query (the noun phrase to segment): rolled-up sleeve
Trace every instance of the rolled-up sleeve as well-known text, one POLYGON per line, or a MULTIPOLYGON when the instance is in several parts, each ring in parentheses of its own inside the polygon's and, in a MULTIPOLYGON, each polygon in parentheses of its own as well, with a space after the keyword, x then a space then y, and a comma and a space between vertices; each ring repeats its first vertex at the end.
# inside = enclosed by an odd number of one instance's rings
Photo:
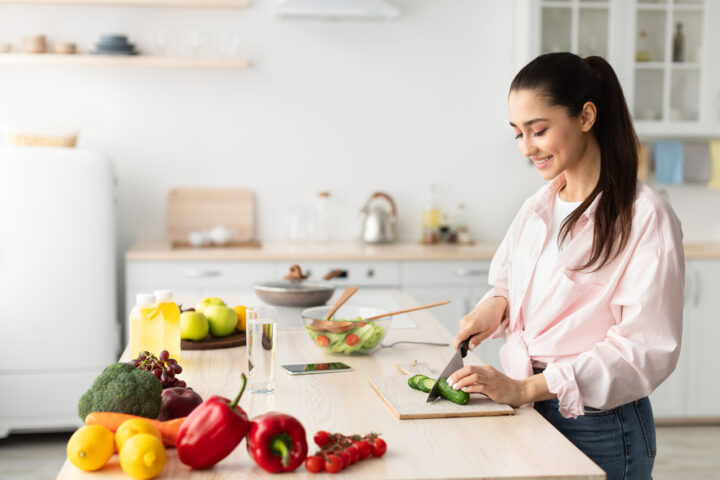
POLYGON ((615 324, 609 328, 605 339, 571 360, 550 363, 544 372, 549 390, 557 395, 561 414, 566 417, 576 417, 584 414, 584 406, 607 409, 647 396, 672 373, 678 360, 682 334, 684 275, 685 264, 680 229, 666 223, 656 228, 649 228, 634 247, 634 251, 610 301, 610 309, 616 319, 615 324))

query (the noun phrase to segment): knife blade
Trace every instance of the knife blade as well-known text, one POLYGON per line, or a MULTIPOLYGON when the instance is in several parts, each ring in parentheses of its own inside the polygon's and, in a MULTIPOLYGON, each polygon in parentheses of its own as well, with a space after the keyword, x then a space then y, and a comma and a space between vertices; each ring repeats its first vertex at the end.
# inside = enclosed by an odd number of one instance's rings
POLYGON ((457 350, 441 373, 430 392, 426 401, 427 403, 434 401, 439 395, 439 378, 447 377, 452 373, 458 370, 464 366, 463 359, 467 354, 470 337, 469 338, 460 343, 457 350))

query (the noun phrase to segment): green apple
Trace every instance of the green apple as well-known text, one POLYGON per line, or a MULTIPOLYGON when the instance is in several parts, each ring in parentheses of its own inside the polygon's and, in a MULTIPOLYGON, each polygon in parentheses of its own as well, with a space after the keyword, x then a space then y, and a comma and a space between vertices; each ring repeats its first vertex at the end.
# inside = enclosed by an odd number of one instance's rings
POLYGON ((205 339, 209 330, 209 324, 207 318, 203 314, 196 311, 187 311, 180 314, 181 339, 196 340, 196 341, 205 339))
POLYGON ((205 316, 208 318, 210 334, 215 337, 224 337, 233 333, 237 325, 237 313, 231 308, 220 305, 210 305, 205 310, 205 316))
POLYGON ((215 305, 226 306, 226 305, 222 299, 215 297, 207 297, 198 303, 195 310, 201 313, 204 313, 206 308, 211 305, 215 305))

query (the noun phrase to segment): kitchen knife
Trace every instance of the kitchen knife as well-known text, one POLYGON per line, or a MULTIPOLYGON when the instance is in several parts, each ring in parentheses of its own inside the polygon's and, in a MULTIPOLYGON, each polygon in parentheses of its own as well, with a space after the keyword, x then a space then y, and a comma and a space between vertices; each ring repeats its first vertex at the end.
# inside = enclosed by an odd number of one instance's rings
POLYGON ((441 373, 432 389, 428 395, 427 402, 433 402, 439 395, 439 378, 447 377, 464 366, 463 359, 467 354, 470 337, 459 344, 458 349, 452 357, 447 365, 441 373))

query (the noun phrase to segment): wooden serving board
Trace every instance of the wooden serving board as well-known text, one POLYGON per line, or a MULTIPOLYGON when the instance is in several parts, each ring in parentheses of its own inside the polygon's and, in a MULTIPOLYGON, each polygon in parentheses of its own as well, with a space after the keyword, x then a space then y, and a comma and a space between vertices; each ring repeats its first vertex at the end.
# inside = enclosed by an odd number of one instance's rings
POLYGON ((250 243, 253 239, 255 224, 255 210, 252 190, 245 188, 182 187, 170 189, 167 199, 167 232, 168 240, 174 245, 187 244, 189 232, 208 231, 217 226, 222 225, 231 232, 230 242, 238 244, 250 243))
POLYGON ((237 331, 226 337, 221 337, 217 338, 208 336, 205 340, 197 341, 181 339, 181 350, 205 350, 229 348, 246 345, 246 333, 237 331))
POLYGON ((393 413, 399 420, 458 417, 492 416, 503 415, 511 415, 515 413, 514 409, 507 405, 496 403, 486 397, 476 394, 471 394, 469 402, 465 405, 459 405, 441 398, 430 403, 426 402, 428 394, 409 387, 407 381, 410 376, 398 375, 390 375, 370 378, 371 384, 385 404, 390 408, 393 413))

